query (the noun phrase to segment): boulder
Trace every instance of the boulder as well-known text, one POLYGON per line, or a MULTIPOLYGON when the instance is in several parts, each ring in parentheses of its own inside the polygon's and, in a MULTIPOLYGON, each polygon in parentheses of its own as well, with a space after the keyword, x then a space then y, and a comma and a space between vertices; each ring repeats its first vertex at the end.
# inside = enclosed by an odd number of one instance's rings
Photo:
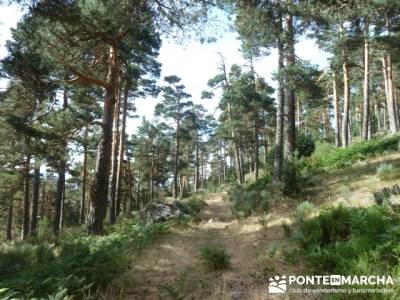
POLYGON ((154 200, 145 207, 141 214, 144 220, 143 221, 147 224, 157 223, 160 222, 164 222, 171 219, 189 217, 188 210, 185 205, 181 202, 176 200, 170 201, 154 200))

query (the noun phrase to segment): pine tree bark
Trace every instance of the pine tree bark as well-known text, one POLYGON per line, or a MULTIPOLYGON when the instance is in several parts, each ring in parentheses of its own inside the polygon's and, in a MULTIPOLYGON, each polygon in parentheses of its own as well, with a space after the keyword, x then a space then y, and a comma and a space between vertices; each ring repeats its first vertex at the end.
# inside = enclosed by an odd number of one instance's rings
POLYGON ((342 146, 344 147, 348 147, 349 143, 349 122, 350 100, 350 92, 349 73, 349 69, 347 59, 347 55, 345 50, 344 49, 342 53, 343 55, 343 71, 344 93, 344 107, 342 123, 342 146))
POLYGON ((126 122, 127 118, 128 104, 129 92, 131 83, 128 79, 125 84, 125 88, 123 98, 122 122, 121 127, 121 131, 119 136, 120 140, 119 141, 118 162, 116 182, 116 216, 119 216, 121 210, 120 205, 121 207, 121 194, 123 169, 124 165, 125 146, 125 142, 126 122))
POLYGON ((35 235, 36 231, 38 215, 39 196, 40 184, 40 160, 37 158, 35 158, 35 165, 33 179, 33 186, 32 201, 31 222, 31 226, 30 231, 31 235, 35 235))
POLYGON ((389 89, 391 101, 394 119, 394 123, 396 124, 395 128, 396 132, 399 130, 399 120, 397 103, 396 90, 394 75, 393 65, 391 55, 390 53, 387 54, 388 68, 389 85, 390 91, 389 89))
POLYGON ((88 147, 87 143, 88 135, 88 128, 86 127, 84 136, 83 151, 83 170, 82 187, 82 191, 80 205, 80 223, 83 224, 85 220, 86 198, 86 192, 87 172, 87 163, 88 147))
POLYGON ((264 137, 264 157, 265 167, 267 167, 268 158, 268 154, 269 140, 266 134, 264 137))
MULTIPOLYGON (((55 207, 55 213, 53 227, 54 234, 57 235, 61 231, 63 223, 64 208, 65 194, 65 184, 66 166, 67 144, 67 140, 62 140, 60 148, 60 156, 58 170, 57 188, 56 192, 55 207)), ((67 88, 64 88, 63 99, 63 110, 65 111, 68 107, 68 93, 67 88)))
POLYGON ((56 191, 55 202, 55 213, 54 217, 53 230, 56 235, 58 234, 61 229, 62 219, 63 194, 65 181, 65 161, 64 159, 60 159, 58 169, 57 187, 56 191))
POLYGON ((104 106, 102 122, 102 137, 99 144, 96 161, 94 177, 90 190, 90 206, 87 218, 88 232, 95 235, 103 234, 103 221, 106 215, 107 203, 107 198, 109 187, 109 179, 111 160, 112 131, 114 110, 118 88, 119 64, 115 46, 110 47, 107 81, 107 88, 105 88, 104 106))
POLYGON ((40 212, 40 220, 43 220, 45 216, 45 212, 46 198, 46 182, 47 181, 43 180, 42 187, 41 195, 40 212))
POLYGON ((116 186, 117 178, 118 156, 119 145, 120 115, 120 93, 118 89, 117 93, 114 113, 113 132, 112 154, 111 169, 111 178, 110 199, 111 201, 109 213, 110 224, 114 224, 116 219, 116 186))
POLYGON ((176 124, 175 145, 174 165, 173 190, 173 198, 177 199, 178 195, 178 186, 179 166, 179 162, 180 142, 180 113, 181 115, 180 106, 180 100, 178 96, 177 101, 177 120, 176 124))
POLYGON ((155 151, 153 143, 153 141, 151 141, 151 158, 150 169, 149 188, 150 200, 151 202, 154 198, 154 175, 155 157, 155 151))
POLYGON ((21 239, 25 239, 29 236, 30 222, 30 173, 29 175, 30 169, 30 165, 31 155, 27 154, 23 170, 23 215, 22 226, 21 239))
POLYGON ((333 82, 332 80, 333 86, 333 99, 334 113, 335 123, 334 121, 335 127, 335 141, 336 147, 341 147, 340 127, 340 109, 338 91, 337 83, 336 72, 333 72, 333 82))
MULTIPOLYGON (((284 108, 284 156, 286 161, 294 154, 295 148, 295 111, 296 105, 295 90, 291 87, 286 86, 285 96, 286 96, 284 108)), ((285 19, 285 28, 287 36, 286 55, 286 59, 287 67, 291 67, 295 65, 295 57, 293 21, 292 15, 288 14, 285 19)))
POLYGON ((366 17, 365 23, 364 34, 364 72, 363 95, 363 119, 362 124, 363 122, 362 133, 362 139, 368 140, 369 134, 370 109, 369 90, 369 23, 366 17))
POLYGON ((282 171, 283 153, 283 139, 284 117, 284 106, 285 98, 283 78, 281 77, 284 66, 284 48, 283 43, 280 37, 282 34, 282 18, 283 17, 279 16, 278 25, 279 34, 278 43, 278 72, 279 76, 277 92, 277 100, 276 121, 275 144, 274 163, 273 182, 275 183, 281 180, 282 171))
POLYGON ((199 141, 198 130, 196 130, 195 145, 195 166, 194 183, 194 191, 197 191, 199 187, 199 141))
POLYGON ((205 176, 204 159, 204 152, 202 148, 201 153, 201 188, 204 189, 205 187, 205 176))
POLYGON ((12 239, 12 231, 13 213, 13 195, 10 195, 10 197, 8 205, 7 219, 6 232, 6 239, 7 241, 11 241, 12 239))
POLYGON ((255 157, 254 166, 255 180, 258 180, 259 176, 259 126, 258 121, 259 120, 255 119, 254 126, 254 132, 255 144, 254 155, 255 157))
POLYGON ((382 58, 383 76, 384 74, 385 91, 387 104, 386 105, 388 113, 389 121, 389 126, 390 132, 394 133, 397 132, 398 128, 397 129, 396 115, 394 107, 393 90, 393 83, 391 79, 391 72, 392 74, 391 65, 391 58, 389 54, 384 54, 386 55, 382 58))
POLYGON ((132 186, 133 180, 133 176, 131 168, 130 158, 128 156, 127 158, 128 177, 127 187, 128 191, 127 203, 125 213, 129 213, 128 214, 131 212, 132 202, 132 193, 133 191, 132 186))

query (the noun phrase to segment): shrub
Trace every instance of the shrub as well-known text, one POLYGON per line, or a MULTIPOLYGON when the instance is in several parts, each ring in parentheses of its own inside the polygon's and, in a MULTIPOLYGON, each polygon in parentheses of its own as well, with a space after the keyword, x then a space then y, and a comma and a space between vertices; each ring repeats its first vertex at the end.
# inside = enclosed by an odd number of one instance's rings
POLYGON ((356 274, 366 265, 376 273, 387 274, 394 274, 400 261, 400 248, 397 243, 400 235, 400 218, 386 207, 374 205, 368 208, 346 208, 342 206, 323 212, 317 217, 301 223, 299 229, 293 233, 292 237, 305 257, 309 268, 316 272, 335 272, 345 274, 356 274))
POLYGON ((385 181, 383 180, 388 180, 392 178, 394 173, 394 169, 392 164, 389 164, 383 163, 379 165, 376 171, 376 174, 379 179, 385 181))
POLYGON ((299 157, 307 157, 311 156, 315 149, 315 143, 312 136, 310 134, 300 133, 296 136, 296 148, 298 152, 299 157))
POLYGON ((64 236, 57 244, 53 245, 45 243, 38 245, 23 242, 4 248, 0 253, 0 287, 9 289, 5 293, 18 295, 18 298, 50 297, 54 297, 62 295, 80 298, 89 293, 89 291, 104 288, 115 278, 129 266, 129 253, 135 250, 139 250, 166 231, 167 225, 158 223, 146 227, 135 220, 130 220, 119 224, 111 229, 110 234, 103 236, 92 236, 72 234, 64 236))
POLYGON ((192 193, 192 194, 184 203, 189 214, 191 216, 196 219, 201 210, 207 205, 204 199, 205 195, 206 195, 205 192, 200 191, 202 192, 198 192, 192 193))
POLYGON ((297 206, 296 211, 296 216, 295 214, 296 220, 299 223, 305 222, 304 221, 313 213, 314 209, 314 205, 308 201, 305 201, 303 202, 297 206))
POLYGON ((367 141, 364 140, 355 142, 350 146, 346 148, 335 149, 334 152, 331 148, 328 152, 328 146, 324 144, 319 144, 315 152, 311 158, 314 164, 329 170, 330 169, 336 169, 350 165, 355 162, 361 160, 384 153, 388 151, 397 151, 400 139, 400 135, 391 135, 389 136, 377 137, 367 141), (322 150, 326 150, 325 154, 322 150))
POLYGON ((271 200, 271 193, 268 189, 268 185, 270 182, 270 176, 265 177, 261 178, 255 182, 250 184, 245 184, 240 186, 236 186, 229 190, 229 198, 233 203, 233 212, 236 216, 241 217, 246 217, 256 212, 264 212, 268 210, 270 206, 271 200))
POLYGON ((206 267, 210 270, 215 271, 226 270, 230 268, 230 255, 226 253, 224 249, 212 246, 206 246, 200 250, 200 255, 203 262, 206 267))
POLYGON ((305 158, 299 157, 297 152, 287 160, 286 164, 284 164, 282 176, 285 184, 284 187, 283 192, 288 195, 298 194, 301 190, 301 189, 309 185, 311 176, 313 171, 305 158))

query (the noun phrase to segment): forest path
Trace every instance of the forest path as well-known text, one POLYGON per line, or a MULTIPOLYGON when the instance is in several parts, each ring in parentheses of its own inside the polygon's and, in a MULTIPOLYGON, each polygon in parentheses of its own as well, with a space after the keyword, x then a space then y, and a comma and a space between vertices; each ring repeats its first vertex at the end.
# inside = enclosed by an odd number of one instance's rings
MULTIPOLYGON (((287 220, 287 216, 278 214, 263 221, 258 217, 251 217, 241 220, 234 218, 231 211, 231 202, 225 199, 225 193, 212 193, 206 199, 207 205, 200 213, 200 223, 193 225, 174 226, 170 232, 146 249, 135 259, 133 268, 121 278, 124 288, 125 299, 144 299, 148 300, 159 299, 267 299, 267 280, 269 276, 296 272, 291 265, 283 261, 284 250, 288 244, 281 225, 287 220), (205 269, 200 258, 200 248, 209 245, 217 246, 226 250, 231 256, 231 270, 223 272, 211 272, 205 269)), ((281 209, 284 215, 288 209, 281 209)))

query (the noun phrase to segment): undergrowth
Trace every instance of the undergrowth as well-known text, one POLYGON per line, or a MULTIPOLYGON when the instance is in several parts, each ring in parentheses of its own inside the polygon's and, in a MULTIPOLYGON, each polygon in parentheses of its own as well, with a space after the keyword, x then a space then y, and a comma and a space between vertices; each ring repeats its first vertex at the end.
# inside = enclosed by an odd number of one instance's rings
POLYGON ((114 279, 129 267, 130 262, 130 252, 139 251, 156 238, 167 230, 167 223, 157 223, 146 227, 135 220, 129 220, 116 225, 112 228, 110 233, 104 236, 89 236, 84 232, 63 237, 55 244, 51 244, 38 240, 34 243, 20 242, 14 245, 3 245, 0 250, 0 293, 0 298, 33 298, 64 297, 68 296, 80 298, 94 290, 104 288, 114 279))
POLYGON ((228 191, 228 197, 233 203, 232 210, 233 208, 233 214, 238 217, 245 217, 249 216, 254 213, 259 212, 266 212, 270 208, 271 200, 271 191, 265 189, 271 180, 269 176, 266 176, 252 183, 246 183, 242 185, 236 186, 232 188, 228 191))
POLYGON ((377 137, 367 141, 358 141, 346 148, 337 148, 331 144, 322 143, 318 144, 314 153, 310 158, 310 163, 316 167, 331 170, 337 169, 348 166, 358 161, 362 160, 388 152, 398 151, 399 147, 400 135, 388 135, 390 136, 377 137))
POLYGON ((222 248, 217 247, 213 246, 206 246, 200 250, 200 255, 201 259, 206 267, 208 269, 212 271, 218 271, 227 270, 229 269, 231 264, 230 259, 230 255, 222 248))
MULTIPOLYGON (((400 260, 400 219, 397 213, 393 213, 392 207, 375 205, 367 208, 348 208, 341 206, 323 212, 317 217, 310 219, 298 224, 299 228, 292 234, 292 239, 298 247, 299 254, 304 257, 307 265, 307 270, 314 274, 370 275, 390 275, 396 280, 400 274, 399 266, 400 260)), ((396 289, 394 299, 400 295, 400 290, 395 286, 389 286, 396 289)))

